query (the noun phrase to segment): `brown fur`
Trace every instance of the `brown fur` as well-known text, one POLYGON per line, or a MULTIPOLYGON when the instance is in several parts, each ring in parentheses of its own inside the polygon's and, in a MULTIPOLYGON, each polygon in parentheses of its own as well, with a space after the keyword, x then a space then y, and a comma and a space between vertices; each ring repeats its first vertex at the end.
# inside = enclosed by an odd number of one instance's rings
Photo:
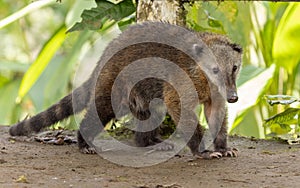
MULTIPOLYGON (((121 71, 132 62, 141 58, 152 57, 159 57, 174 62, 189 75, 196 89, 199 102, 204 104, 205 110, 205 114, 209 124, 212 117, 217 116, 221 112, 226 112, 226 99, 220 96, 215 98, 210 97, 219 89, 210 86, 204 73, 189 56, 177 49, 163 44, 148 42, 131 45, 125 48, 121 48, 109 59, 105 65, 100 63, 108 57, 109 52, 118 45, 125 46, 126 42, 130 40, 124 35, 116 39, 108 46, 91 76, 85 83, 60 101, 46 110, 29 119, 16 124, 10 129, 10 135, 27 135, 32 132, 36 132, 84 109, 87 111, 85 116, 81 123, 78 133, 78 142, 80 150, 86 153, 93 153, 92 143, 95 136, 102 130, 103 126, 116 116, 116 112, 121 116, 129 112, 124 106, 128 106, 133 115, 140 120, 145 120, 152 116, 160 114, 150 114, 150 102, 155 98, 163 100, 167 107, 167 111, 171 116, 175 123, 178 124, 181 110, 180 103, 180 98, 175 88, 168 83, 160 79, 154 78, 149 78, 142 80, 135 85, 132 90, 126 90, 130 85, 123 80, 125 88, 113 87, 114 82, 121 71), (116 95, 118 103, 118 113, 113 110, 111 96, 112 89, 116 89, 116 95), (71 104, 73 99, 79 104, 75 107, 71 104), (216 100, 218 106, 213 106, 212 100, 216 100)), ((232 43, 224 36, 216 34, 204 33, 196 33, 186 30, 186 36, 197 37, 203 41, 212 51, 216 58, 218 67, 212 67, 221 73, 226 85, 227 102, 236 102, 237 98, 236 89, 236 78, 241 65, 241 57, 242 49, 237 45, 232 43)), ((218 132, 214 141, 215 150, 225 155, 231 150, 227 148, 227 124, 226 117, 221 120, 222 125, 209 126, 211 130, 217 130, 221 127, 220 132, 218 132)), ((145 132, 136 131, 136 142, 138 146, 148 146, 161 142, 157 134, 157 127, 151 131, 145 132)), ((201 126, 199 124, 188 145, 194 154, 200 154, 199 147, 203 134, 201 126)), ((127 35, 131 32, 130 37, 138 36, 142 37, 142 33, 136 33, 136 28, 145 27, 146 32, 148 27, 165 27, 168 23, 145 23, 128 28, 127 35)), ((190 111, 191 121, 198 122, 196 115, 190 111)), ((197 104, 193 101, 187 101, 191 108, 195 108, 197 104)), ((191 89, 182 84, 182 89, 187 91, 191 89)), ((193 46, 193 40, 185 42, 193 46)), ((142 67, 140 75, 148 67, 142 67)), ((181 77, 175 77, 174 79, 180 81, 181 77)), ((195 53, 202 54, 201 50, 195 53)), ((162 33, 161 37, 164 37, 164 33, 162 33)), ((172 32, 171 28, 168 32, 172 32)), ((155 109, 152 113, 156 113, 155 109)))

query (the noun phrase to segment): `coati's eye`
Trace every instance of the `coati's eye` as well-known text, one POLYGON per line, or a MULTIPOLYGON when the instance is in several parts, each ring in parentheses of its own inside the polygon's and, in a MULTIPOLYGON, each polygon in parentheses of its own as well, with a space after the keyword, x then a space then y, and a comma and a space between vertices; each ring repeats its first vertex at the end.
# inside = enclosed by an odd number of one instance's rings
POLYGON ((216 74, 219 72, 219 68, 215 67, 213 69, 213 73, 216 74))
POLYGON ((198 44, 194 44, 193 47, 194 51, 196 55, 201 56, 201 55, 203 52, 203 47, 198 44))
POLYGON ((235 65, 234 65, 232 70, 233 70, 234 73, 236 71, 238 67, 235 65))

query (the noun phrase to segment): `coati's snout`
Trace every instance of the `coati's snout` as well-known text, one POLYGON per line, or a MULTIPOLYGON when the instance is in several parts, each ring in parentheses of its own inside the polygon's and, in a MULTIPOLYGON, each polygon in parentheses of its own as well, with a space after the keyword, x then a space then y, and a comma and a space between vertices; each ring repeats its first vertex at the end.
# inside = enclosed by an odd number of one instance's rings
POLYGON ((227 92, 227 101, 230 103, 234 103, 238 101, 238 96, 236 91, 232 91, 234 92, 227 92))

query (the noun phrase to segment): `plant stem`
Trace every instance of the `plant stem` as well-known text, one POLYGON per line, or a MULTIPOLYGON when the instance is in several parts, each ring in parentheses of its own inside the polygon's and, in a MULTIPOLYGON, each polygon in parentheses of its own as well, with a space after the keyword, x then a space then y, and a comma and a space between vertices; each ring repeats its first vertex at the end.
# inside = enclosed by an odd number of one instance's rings
POLYGON ((37 9, 39 9, 45 6, 47 6, 53 3, 55 3, 54 0, 43 0, 41 1, 36 1, 30 4, 22 9, 7 17, 1 20, 0 21, 0 29, 4 27, 21 18, 37 9))

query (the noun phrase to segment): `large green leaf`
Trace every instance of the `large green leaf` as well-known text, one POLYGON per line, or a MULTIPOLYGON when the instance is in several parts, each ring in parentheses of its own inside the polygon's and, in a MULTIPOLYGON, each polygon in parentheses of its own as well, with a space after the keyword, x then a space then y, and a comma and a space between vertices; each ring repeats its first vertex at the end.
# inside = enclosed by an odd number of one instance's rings
POLYGON ((238 87, 249 81, 257 76, 265 70, 267 69, 251 65, 247 65, 243 67, 241 71, 237 81, 237 85, 238 87))
POLYGON ((265 121, 265 125, 280 124, 278 125, 293 124, 297 124, 298 122, 299 121, 295 118, 297 114, 298 116, 300 112, 300 109, 298 108, 287 108, 285 111, 275 115, 270 118, 266 119, 265 121))
POLYGON ((24 76, 23 80, 22 80, 20 88, 18 94, 18 101, 20 101, 27 93, 42 73, 56 52, 58 50, 65 39, 66 35, 65 32, 66 28, 62 25, 48 41, 44 46, 36 60, 30 67, 24 76))
POLYGON ((0 98, 0 107, 1 105, 0 112, 0 124, 8 124, 13 123, 11 122, 15 120, 15 117, 13 117, 12 118, 14 109, 17 108, 17 105, 15 105, 15 100, 17 96, 17 92, 20 82, 20 80, 16 80, 7 83, 0 88, 1 97, 0 98))
POLYGON ((81 16, 82 12, 86 9, 89 9, 93 7, 96 7, 96 2, 91 0, 79 0, 81 1, 76 1, 72 2, 72 8, 68 11, 65 22, 67 27, 67 28, 71 28, 76 22, 80 22, 81 20, 81 16))
POLYGON ((25 64, 17 62, 16 62, 0 61, 0 70, 4 70, 18 72, 22 72, 22 73, 26 72, 26 71, 28 68, 29 67, 28 64, 25 64))
POLYGON ((92 9, 83 11, 82 16, 81 14, 82 20, 82 21, 78 23, 78 22, 70 29, 67 31, 69 32, 87 29, 90 30, 97 30, 102 28, 105 22, 110 20, 119 21, 135 12, 136 10, 135 6, 132 1, 133 0, 124 0, 116 4, 110 2, 105 0, 98 0, 97 3, 97 7, 92 9))
POLYGON ((300 55, 300 24, 299 20, 300 16, 300 4, 298 3, 290 3, 284 14, 281 19, 279 24, 275 35, 273 49, 273 56, 277 59, 277 63, 281 66, 285 67, 291 72, 300 58, 299 53, 300 55))
POLYGON ((7 77, 0 75, 0 88, 4 85, 10 81, 7 77))
POLYGON ((271 124, 270 126, 269 124, 270 132, 270 133, 265 136, 267 136, 274 137, 282 135, 285 135, 289 133, 292 129, 290 125, 288 124, 271 124))
POLYGON ((254 137, 262 138, 265 136, 264 133, 263 126, 257 126, 262 124, 262 121, 260 117, 257 117, 258 112, 259 114, 259 110, 258 106, 253 106, 240 113, 235 120, 235 121, 231 129, 230 130, 230 134, 236 134, 249 137, 255 136, 254 137))
POLYGON ((92 32, 88 31, 81 32, 72 34, 75 36, 71 36, 65 41, 76 39, 73 44, 67 55, 53 57, 51 61, 46 68, 29 92, 30 97, 31 97, 37 112, 41 111, 46 108, 55 103, 68 92, 70 91, 70 79, 76 65, 74 64, 78 63, 78 56, 83 53, 80 51, 83 49, 84 43, 88 42, 88 38, 91 36, 92 32))
POLYGON ((81 53, 82 47, 87 41, 90 36, 93 35, 91 31, 85 30, 87 31, 84 31, 79 34, 77 39, 72 48, 66 57, 64 58, 51 77, 49 77, 48 81, 45 87, 44 94, 46 101, 51 103, 53 99, 57 100, 64 95, 66 91, 63 90, 63 88, 67 88, 70 78, 71 74, 74 69, 76 63, 78 63, 78 58, 81 53))

